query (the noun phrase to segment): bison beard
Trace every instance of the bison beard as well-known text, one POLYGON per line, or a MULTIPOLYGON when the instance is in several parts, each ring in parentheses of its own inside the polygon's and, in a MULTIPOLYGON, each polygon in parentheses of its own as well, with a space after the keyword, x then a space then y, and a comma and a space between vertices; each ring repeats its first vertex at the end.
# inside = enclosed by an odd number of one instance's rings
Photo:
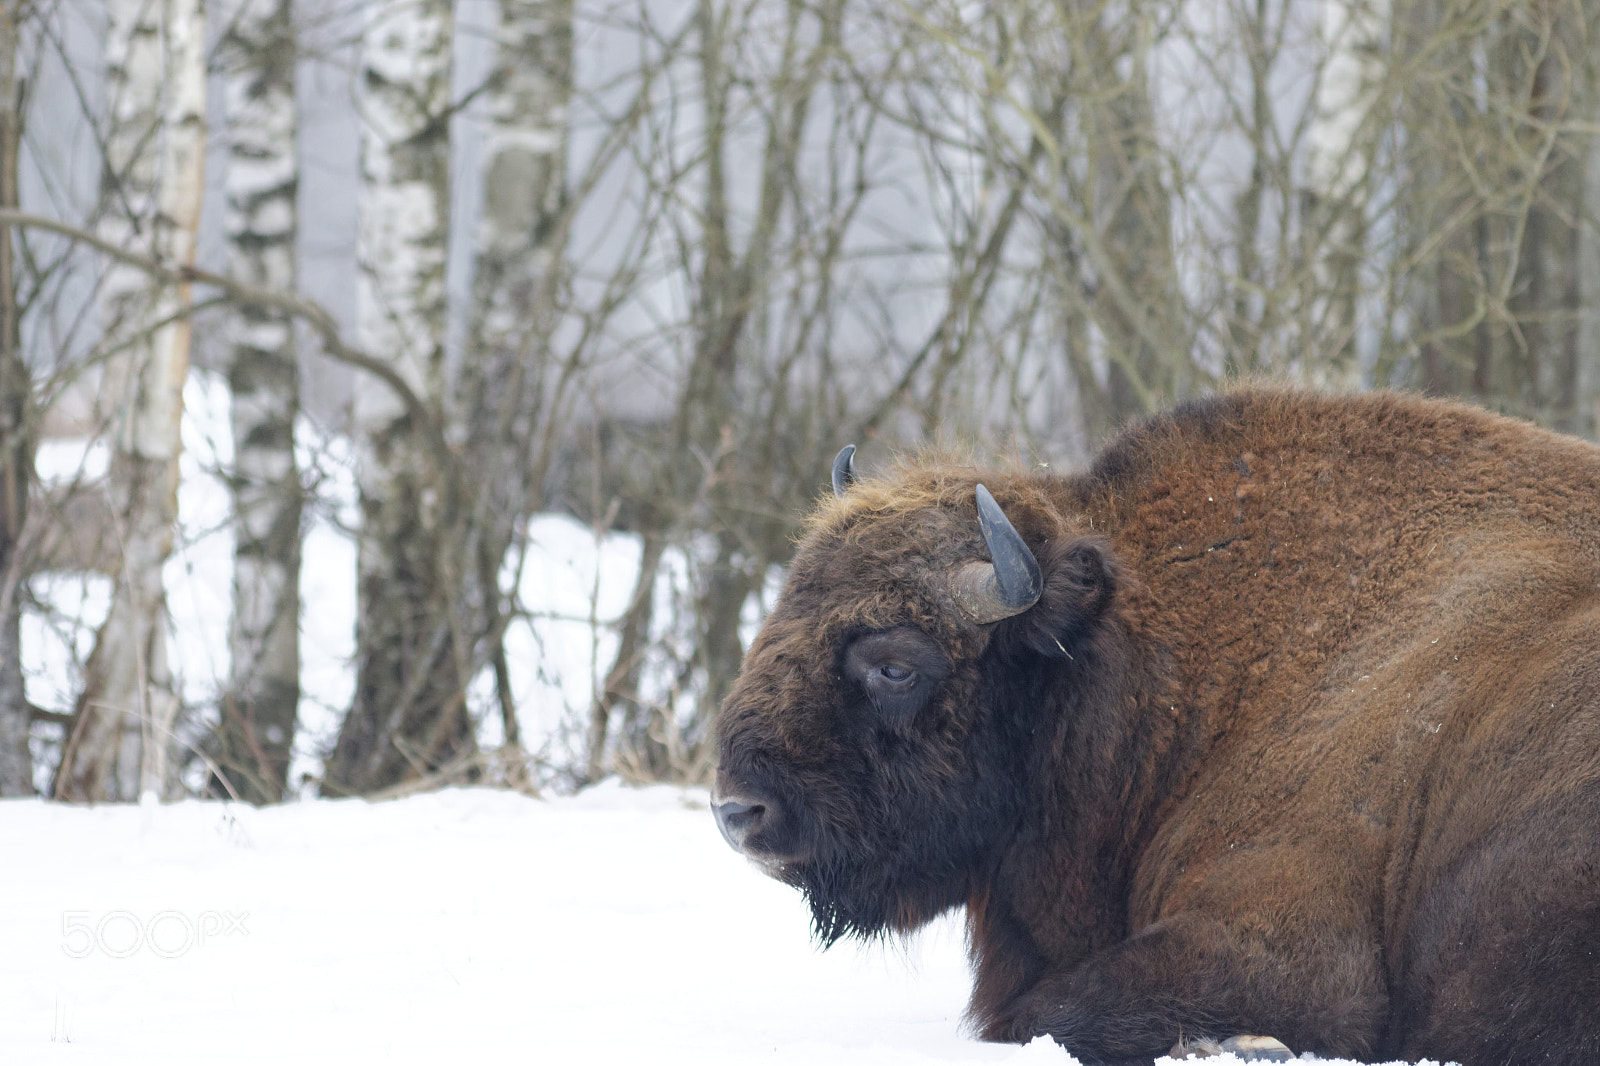
POLYGON ((906 462, 885 478, 862 477, 846 452, 833 467, 834 494, 809 521, 779 602, 756 639, 716 725, 720 759, 713 810, 728 842, 805 895, 821 943, 912 931, 947 908, 966 906, 975 981, 968 1017, 984 1038, 1021 1041, 1047 1033, 1086 1062, 1148 1062, 1178 1041, 1268 1035, 1318 1055, 1449 1060, 1469 1065, 1600 1062, 1600 668, 1600 449, 1462 406, 1391 395, 1333 398, 1250 390, 1189 406, 1126 431, 1084 473, 984 472, 937 462, 906 462))
POLYGON ((863 893, 859 878, 842 861, 810 861, 791 873, 787 871, 779 877, 800 890, 811 911, 813 935, 825 949, 848 935, 868 941, 882 936, 891 924, 890 914, 895 909, 888 885, 873 893, 863 893))
POLYGON ((870 940, 881 933, 888 923, 888 911, 881 897, 871 901, 853 900, 845 895, 846 887, 850 887, 850 873, 842 863, 809 863, 784 880, 799 890, 811 912, 811 934, 827 949, 847 936, 857 936, 863 940, 870 940))
POLYGON ((837 848, 819 847, 803 862, 785 866, 774 872, 777 878, 800 890, 812 913, 812 934, 825 949, 848 935, 864 941, 881 938, 892 930, 908 931, 921 923, 908 915, 908 909, 902 902, 897 879, 880 865, 876 869, 870 863, 870 858, 852 857, 837 848))
MULTIPOLYGON (((864 942, 915 930, 966 899, 970 882, 966 873, 981 856, 983 829, 994 820, 994 799, 978 805, 987 788, 983 783, 952 783, 937 797, 911 794, 906 788, 878 797, 878 806, 900 808, 895 834, 882 833, 883 822, 864 824, 845 811, 826 824, 807 822, 793 831, 803 842, 804 860, 765 865, 773 877, 799 890, 811 910, 811 931, 825 949, 848 935, 864 942), (965 807, 949 810, 951 798, 971 800, 965 807)), ((904 751, 904 741, 888 740, 888 746, 900 747, 901 762, 916 762, 918 751, 904 751)), ((799 793, 787 791, 782 803, 788 808, 804 807, 799 793)), ((779 795, 769 775, 763 782, 763 795, 779 795)))

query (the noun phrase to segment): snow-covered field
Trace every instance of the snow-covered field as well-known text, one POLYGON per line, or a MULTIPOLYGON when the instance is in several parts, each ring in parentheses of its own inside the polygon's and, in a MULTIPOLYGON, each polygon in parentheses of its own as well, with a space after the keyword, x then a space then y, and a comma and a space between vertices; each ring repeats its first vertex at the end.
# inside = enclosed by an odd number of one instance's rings
POLYGON ((0 802, 0 850, 12 872, 0 893, 0 1063, 169 1065, 195 1063, 650 1063, 656 1066, 765 1062, 828 1066, 982 1062, 1070 1065, 1072 1059, 1046 1040, 1021 1048, 980 1044, 963 1036, 960 1019, 968 984, 958 923, 941 923, 906 946, 817 950, 808 941, 807 912, 795 892, 759 875, 721 842, 700 792, 660 788, 635 791, 608 782, 575 797, 545 800, 483 790, 456 790, 391 802, 309 801, 260 810, 212 802, 85 809, 25 800, 0 802))

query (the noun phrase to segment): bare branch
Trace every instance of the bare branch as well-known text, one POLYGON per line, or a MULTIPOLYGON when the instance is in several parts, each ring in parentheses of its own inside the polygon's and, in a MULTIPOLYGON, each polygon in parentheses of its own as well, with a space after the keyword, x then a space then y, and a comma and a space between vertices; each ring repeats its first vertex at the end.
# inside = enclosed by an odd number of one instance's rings
POLYGON ((115 260, 143 271, 163 283, 176 284, 192 283, 221 289, 236 304, 279 310, 306 322, 317 334, 329 357, 377 377, 394 391, 431 448, 448 470, 455 460, 432 412, 400 374, 384 361, 344 342, 335 317, 317 301, 292 293, 265 288, 201 268, 169 265, 147 255, 114 245, 90 231, 65 222, 20 211, 0 210, 0 225, 44 230, 90 247, 115 260))

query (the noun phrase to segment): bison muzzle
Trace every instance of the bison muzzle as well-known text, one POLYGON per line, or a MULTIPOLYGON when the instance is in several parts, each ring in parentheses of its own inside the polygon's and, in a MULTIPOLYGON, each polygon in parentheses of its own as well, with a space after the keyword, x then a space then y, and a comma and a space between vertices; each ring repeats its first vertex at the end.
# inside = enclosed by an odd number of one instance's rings
POLYGON ((984 1039, 1021 1042, 1046 1033, 1086 1062, 1147 1062, 1175 1044, 1264 1034, 1321 1056, 1430 1058, 1476 1064, 1600 1062, 1600 449, 1463 406, 1393 395, 1328 398, 1254 390, 1192 404, 1124 432, 1082 473, 982 471, 945 462, 907 461, 884 477, 861 477, 848 453, 833 468, 834 493, 809 520, 785 585, 719 715, 715 817, 728 842, 806 897, 820 941, 908 933, 950 908, 965 907, 974 975, 969 1021, 984 1039))

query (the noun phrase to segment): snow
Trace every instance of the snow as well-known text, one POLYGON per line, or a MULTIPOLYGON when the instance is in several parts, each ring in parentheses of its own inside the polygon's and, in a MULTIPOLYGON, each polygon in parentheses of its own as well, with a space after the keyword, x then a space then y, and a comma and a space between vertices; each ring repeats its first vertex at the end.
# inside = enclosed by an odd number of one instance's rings
POLYGON ((383 803, 315 800, 262 809, 198 800, 167 806, 62 807, 31 799, 0 802, 0 852, 18 872, 0 893, 0 941, 8 964, 0 972, 0 1044, 7 1062, 164 1065, 220 1059, 246 1063, 486 1062, 825 1063, 831 1066, 972 1062, 1070 1065, 1074 1061, 1047 1040, 1023 1048, 976 1043, 960 1027, 968 983, 959 923, 947 919, 905 945, 817 949, 809 942, 807 911, 794 891, 760 875, 719 839, 701 791, 658 787, 634 791, 610 781, 573 797, 543 800, 489 790, 453 790, 383 803))

